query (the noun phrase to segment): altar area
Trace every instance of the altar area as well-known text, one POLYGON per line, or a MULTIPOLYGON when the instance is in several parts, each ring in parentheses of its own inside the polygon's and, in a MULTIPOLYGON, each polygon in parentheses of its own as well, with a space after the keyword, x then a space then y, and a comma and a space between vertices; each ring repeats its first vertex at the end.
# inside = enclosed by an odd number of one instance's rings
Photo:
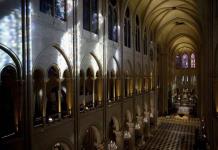
POLYGON ((179 114, 188 115, 192 112, 193 108, 194 107, 184 106, 179 106, 178 109, 177 113, 179 114))
POLYGON ((194 113, 195 113, 197 100, 197 97, 194 91, 193 93, 193 90, 190 90, 186 88, 185 88, 181 90, 177 90, 177 92, 173 95, 171 99, 172 103, 171 106, 173 107, 174 113, 182 115, 190 115, 194 113))

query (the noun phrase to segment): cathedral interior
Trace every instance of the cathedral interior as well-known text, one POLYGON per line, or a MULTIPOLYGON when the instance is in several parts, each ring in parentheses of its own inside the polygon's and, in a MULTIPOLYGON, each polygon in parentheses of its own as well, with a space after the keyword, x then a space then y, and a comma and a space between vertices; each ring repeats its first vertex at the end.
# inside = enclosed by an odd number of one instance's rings
POLYGON ((0 150, 218 150, 218 0, 212 0, 0 0, 0 146, 0 150))

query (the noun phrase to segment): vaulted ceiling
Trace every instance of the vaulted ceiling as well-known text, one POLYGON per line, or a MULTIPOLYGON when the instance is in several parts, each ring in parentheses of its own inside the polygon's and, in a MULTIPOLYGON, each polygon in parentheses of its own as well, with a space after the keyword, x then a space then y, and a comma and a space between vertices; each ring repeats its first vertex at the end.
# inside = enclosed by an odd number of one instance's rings
MULTIPOLYGON (((126 5, 128 5, 133 13, 133 14, 137 14, 141 17, 142 30, 146 28, 147 31, 151 31, 154 36, 154 40, 162 47, 162 49, 166 50, 171 53, 189 52, 198 51, 201 40, 201 27, 199 15, 198 6, 196 0, 129 0, 126 5)), ((122 0, 125 1, 127 0, 122 0)))

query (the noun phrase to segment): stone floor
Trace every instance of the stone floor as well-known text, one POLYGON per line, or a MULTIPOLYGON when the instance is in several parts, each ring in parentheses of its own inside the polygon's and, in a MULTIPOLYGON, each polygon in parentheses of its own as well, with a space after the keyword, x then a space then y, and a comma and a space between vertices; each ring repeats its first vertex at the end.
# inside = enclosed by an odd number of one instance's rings
POLYGON ((158 128, 152 133, 152 137, 148 138, 146 141, 145 146, 145 150, 193 150, 195 135, 195 129, 200 126, 199 125, 199 120, 196 118, 189 118, 185 116, 184 117, 176 116, 171 116, 167 117, 162 117, 158 119, 158 128))

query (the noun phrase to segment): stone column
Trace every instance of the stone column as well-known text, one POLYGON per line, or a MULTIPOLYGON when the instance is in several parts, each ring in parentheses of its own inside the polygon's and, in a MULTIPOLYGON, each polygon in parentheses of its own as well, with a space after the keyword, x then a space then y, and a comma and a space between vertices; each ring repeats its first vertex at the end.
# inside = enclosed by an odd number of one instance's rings
MULTIPOLYGON (((143 119, 145 117, 141 116, 136 116, 137 122, 140 126, 140 129, 137 130, 138 135, 139 133, 140 138, 139 142, 138 140, 136 144, 138 144, 138 147, 140 145, 141 147, 144 143, 144 136, 145 138, 144 134, 145 124, 144 126, 143 119)), ((136 130, 135 131, 136 133, 136 130)))
POLYGON ((130 122, 127 122, 128 128, 131 135, 131 149, 134 150, 135 148, 135 127, 134 123, 130 122))
POLYGON ((113 96, 113 101, 117 100, 116 99, 116 93, 115 88, 116 90, 115 83, 116 85, 115 78, 112 79, 113 89, 112 87, 113 92, 112 90, 113 93, 112 98, 113 96))
POLYGON ((95 106, 95 89, 96 91, 95 86, 96 82, 95 84, 96 80, 94 79, 92 80, 93 84, 92 95, 92 104, 94 108, 95 106))
POLYGON ((62 119, 61 114, 62 114, 61 101, 62 101, 61 98, 61 82, 59 78, 58 80, 58 85, 59 83, 58 92, 58 118, 61 119, 62 119))
POLYGON ((147 120, 144 120, 144 131, 145 137, 147 137, 151 136, 150 129, 150 112, 146 112, 145 110, 144 115, 147 120))
POLYGON ((43 122, 44 126, 46 123, 46 114, 47 116, 46 111, 47 101, 46 100, 47 98, 46 91, 47 93, 46 88, 47 88, 46 85, 47 87, 46 81, 44 81, 43 86, 43 93, 42 104, 42 108, 43 122))
POLYGON ((143 116, 136 116, 137 121, 140 125, 140 127, 143 123, 143 116))

